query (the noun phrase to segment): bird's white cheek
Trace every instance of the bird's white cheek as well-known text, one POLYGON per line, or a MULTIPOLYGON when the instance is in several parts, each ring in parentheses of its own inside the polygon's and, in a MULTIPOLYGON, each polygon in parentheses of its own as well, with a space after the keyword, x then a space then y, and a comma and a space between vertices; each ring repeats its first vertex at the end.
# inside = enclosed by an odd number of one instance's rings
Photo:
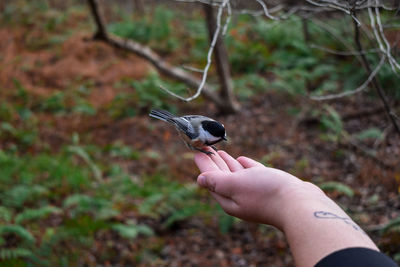
POLYGON ((216 137, 205 131, 201 131, 199 136, 200 137, 198 138, 204 142, 206 141, 211 142, 219 140, 221 138, 216 137))

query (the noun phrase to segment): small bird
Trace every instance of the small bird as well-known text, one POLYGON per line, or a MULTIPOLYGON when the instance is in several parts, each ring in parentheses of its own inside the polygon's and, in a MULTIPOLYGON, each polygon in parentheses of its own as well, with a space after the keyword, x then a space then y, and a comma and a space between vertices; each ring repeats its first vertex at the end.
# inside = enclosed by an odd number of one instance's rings
POLYGON ((207 146, 212 146, 217 143, 223 140, 227 141, 224 125, 219 122, 207 117, 199 115, 188 115, 180 117, 176 116, 165 110, 154 109, 150 112, 149 116, 164 121, 173 125, 177 129, 180 136, 184 141, 189 148, 195 150, 202 152, 208 155, 212 155, 215 153, 203 149, 207 146))

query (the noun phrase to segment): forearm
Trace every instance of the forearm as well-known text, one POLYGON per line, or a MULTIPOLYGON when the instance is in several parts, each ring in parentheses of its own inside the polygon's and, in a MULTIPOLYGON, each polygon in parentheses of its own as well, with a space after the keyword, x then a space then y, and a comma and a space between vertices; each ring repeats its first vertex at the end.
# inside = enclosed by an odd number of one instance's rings
MULTIPOLYGON (((284 215, 284 223, 282 228, 288 241, 297 266, 314 266, 319 260, 335 251, 345 248, 352 247, 365 247, 378 250, 376 246, 360 227, 351 220, 350 218, 341 208, 318 189, 313 190, 306 190, 304 194, 296 192, 296 197, 286 207, 284 215)), ((306 187, 316 187, 307 183, 306 187)))
POLYGON ((340 249, 351 247, 365 247, 377 250, 376 246, 362 230, 330 199, 315 185, 302 181, 296 177, 277 169, 268 168, 253 160, 245 157, 234 158, 220 150, 215 156, 209 157, 202 154, 197 154, 195 159, 202 173, 198 179, 198 184, 210 190, 214 197, 228 214, 245 220, 273 225, 284 232, 291 248, 297 266, 313 266, 322 258, 340 249))

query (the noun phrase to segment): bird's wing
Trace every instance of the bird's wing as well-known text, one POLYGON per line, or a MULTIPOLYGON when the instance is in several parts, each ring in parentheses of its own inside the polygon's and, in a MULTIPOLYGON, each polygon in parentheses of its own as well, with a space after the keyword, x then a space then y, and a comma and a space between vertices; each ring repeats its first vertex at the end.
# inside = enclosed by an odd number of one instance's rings
POLYGON ((177 128, 184 133, 190 138, 192 139, 196 137, 196 132, 191 123, 190 122, 189 118, 185 118, 190 116, 185 116, 183 117, 175 117, 168 120, 170 122, 176 125, 177 128))

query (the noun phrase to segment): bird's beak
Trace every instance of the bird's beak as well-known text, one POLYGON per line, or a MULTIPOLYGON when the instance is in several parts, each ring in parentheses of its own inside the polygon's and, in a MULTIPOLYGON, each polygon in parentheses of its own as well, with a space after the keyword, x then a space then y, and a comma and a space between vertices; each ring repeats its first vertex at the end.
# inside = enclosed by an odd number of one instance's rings
POLYGON ((223 136, 223 140, 226 141, 227 141, 226 135, 224 138, 223 136))

